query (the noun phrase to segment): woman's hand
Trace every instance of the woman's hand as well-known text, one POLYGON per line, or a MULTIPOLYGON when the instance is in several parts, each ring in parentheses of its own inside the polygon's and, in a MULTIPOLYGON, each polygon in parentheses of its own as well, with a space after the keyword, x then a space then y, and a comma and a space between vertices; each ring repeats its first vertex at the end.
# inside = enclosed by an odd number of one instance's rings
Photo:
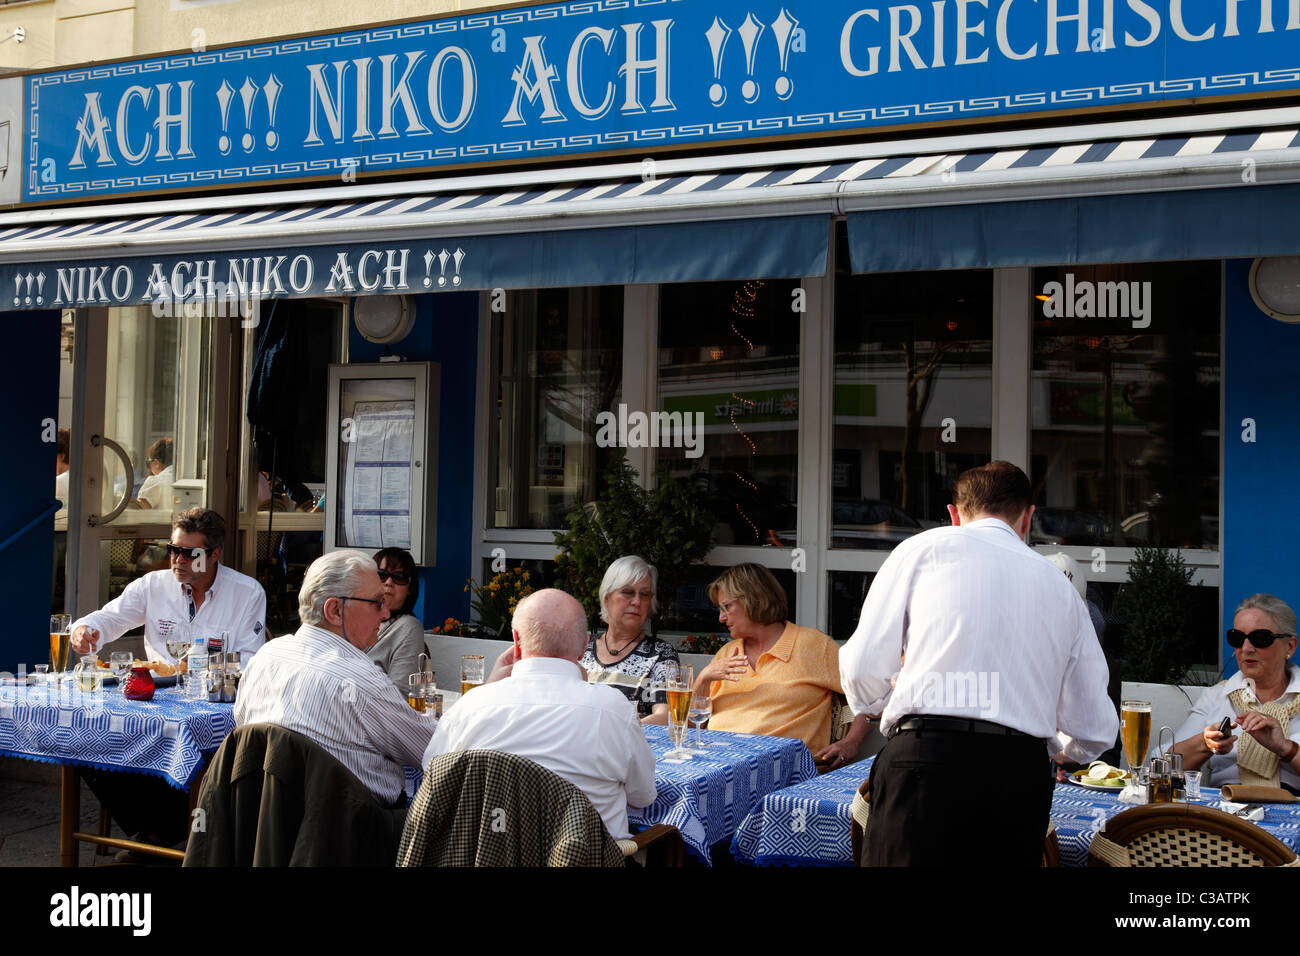
POLYGON ((845 738, 831 744, 814 755, 815 761, 828 764, 834 769, 845 765, 857 754, 858 746, 845 738))
POLYGON ((1237 725, 1245 733, 1249 734, 1264 747, 1271 752, 1280 756, 1290 753, 1291 741, 1283 734, 1280 724, 1275 718, 1257 712, 1249 711, 1238 716, 1237 725))
MULTIPOLYGON (((1217 725, 1211 724, 1206 727, 1203 733, 1203 741, 1208 751, 1213 755, 1224 755, 1230 753, 1237 738, 1235 735, 1227 736, 1220 733, 1217 725)), ((1234 722, 1233 726, 1240 726, 1234 722)))
POLYGON ((749 666, 748 661, 743 652, 740 648, 735 648, 730 656, 722 658, 716 658, 701 670, 697 677, 696 686, 698 687, 703 683, 722 680, 737 681, 743 677, 749 666))

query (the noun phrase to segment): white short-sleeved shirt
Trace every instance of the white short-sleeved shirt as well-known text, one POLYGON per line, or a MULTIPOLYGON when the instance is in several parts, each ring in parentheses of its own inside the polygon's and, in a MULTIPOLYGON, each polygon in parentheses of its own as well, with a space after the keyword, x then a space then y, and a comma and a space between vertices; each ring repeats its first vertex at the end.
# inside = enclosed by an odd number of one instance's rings
POLYGON ((205 637, 227 632, 231 641, 226 652, 240 652, 245 662, 262 647, 265 641, 266 596, 260 582, 218 563, 216 577, 196 613, 191 613, 192 599, 189 587, 178 582, 170 569, 151 572, 129 583, 121 595, 100 609, 73 622, 72 629, 82 625, 99 630, 101 635, 100 649, 135 627, 144 626, 146 646, 152 660, 171 661, 166 646, 167 638, 179 625, 188 625, 192 636, 205 637))
POLYGON ((585 683, 574 662, 553 658, 526 658, 514 663, 510 677, 474 688, 445 713, 424 755, 424 766, 439 755, 473 749, 496 750, 527 758, 574 784, 591 800, 610 834, 617 839, 628 838, 627 807, 645 807, 656 799, 655 761, 638 720, 635 706, 613 687, 585 683))
MULTIPOLYGON (((1201 735, 1209 724, 1219 725, 1226 716, 1235 720, 1238 715, 1228 698, 1230 693, 1244 687, 1255 700, 1254 681, 1244 677, 1240 671, 1227 680, 1204 690, 1192 711, 1176 731, 1175 740, 1180 741, 1201 735)), ((1210 770, 1210 778, 1205 784, 1216 787, 1241 783, 1237 766, 1236 743, 1226 755, 1212 755, 1202 770, 1210 770)), ((1290 679, 1285 692, 1279 700, 1288 704, 1300 691, 1300 668, 1289 667, 1290 679)), ((1280 773, 1280 781, 1294 788, 1300 788, 1300 776, 1283 763, 1280 773)), ((1300 742, 1300 716, 1290 720, 1289 739, 1300 742)), ((1234 727, 1232 734, 1239 736, 1242 732, 1234 727)))

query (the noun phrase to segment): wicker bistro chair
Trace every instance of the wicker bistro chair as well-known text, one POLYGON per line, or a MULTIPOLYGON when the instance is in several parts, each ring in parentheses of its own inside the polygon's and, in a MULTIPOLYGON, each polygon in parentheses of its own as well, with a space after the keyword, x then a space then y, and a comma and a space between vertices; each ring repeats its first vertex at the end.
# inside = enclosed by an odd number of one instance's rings
POLYGON ((1298 866, 1300 861, 1291 849, 1266 831, 1229 813, 1193 804, 1163 803, 1135 807, 1119 814, 1106 822, 1105 833, 1094 834, 1089 851, 1089 865, 1097 867, 1298 866))

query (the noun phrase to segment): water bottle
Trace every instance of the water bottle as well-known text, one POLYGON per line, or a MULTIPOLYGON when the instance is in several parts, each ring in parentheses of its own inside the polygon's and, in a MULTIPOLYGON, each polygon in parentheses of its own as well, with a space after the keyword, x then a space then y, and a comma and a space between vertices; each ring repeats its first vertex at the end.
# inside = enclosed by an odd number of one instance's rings
POLYGON ((186 687, 189 697, 200 700, 206 700, 208 695, 207 685, 208 669, 208 656, 205 639, 201 637, 196 637, 191 645, 187 659, 187 670, 186 687))

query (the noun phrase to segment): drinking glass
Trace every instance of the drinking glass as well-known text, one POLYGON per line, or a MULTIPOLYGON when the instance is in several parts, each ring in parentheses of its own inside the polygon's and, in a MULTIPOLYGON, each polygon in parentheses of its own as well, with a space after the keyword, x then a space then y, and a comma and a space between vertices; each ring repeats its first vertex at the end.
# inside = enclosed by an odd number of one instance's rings
POLYGON ((484 684, 485 662, 483 655, 461 655, 461 695, 466 694, 470 689, 484 684))
POLYGON ((33 671, 28 681, 34 686, 44 687, 47 683, 49 672, 49 664, 38 664, 33 666, 33 671))
POLYGON ((133 662, 133 655, 129 652, 118 651, 110 654, 110 667, 118 682, 118 688, 119 692, 125 693, 125 678, 130 673, 133 662))
POLYGON ((184 678, 179 665, 185 658, 190 646, 191 633, 189 625, 177 623, 166 637, 166 649, 176 667, 175 676, 175 685, 178 689, 184 687, 184 678))
POLYGON ((707 684, 693 693, 688 714, 688 721, 695 725, 695 731, 691 738, 690 747, 694 750, 705 750, 714 746, 704 741, 700 732, 703 724, 711 717, 712 707, 712 700, 709 694, 707 684))
POLYGON ((70 642, 70 629, 71 617, 67 614, 55 614, 50 616, 50 669, 52 673, 61 673, 67 670, 70 642))
POLYGON ((1200 799, 1201 793, 1201 787, 1202 771, 1185 771, 1185 797, 1188 801, 1200 799))
POLYGON ((668 698, 669 712, 669 734, 673 747, 665 756, 670 760, 686 760, 693 759, 692 753, 683 747, 692 696, 691 677, 693 673, 691 668, 668 662, 665 666, 665 690, 668 698))
POLYGON ((1130 781, 1134 786, 1138 785, 1150 740, 1152 712, 1150 701, 1131 699, 1122 701, 1121 706, 1121 721, 1122 741, 1125 758, 1129 765, 1130 781))

